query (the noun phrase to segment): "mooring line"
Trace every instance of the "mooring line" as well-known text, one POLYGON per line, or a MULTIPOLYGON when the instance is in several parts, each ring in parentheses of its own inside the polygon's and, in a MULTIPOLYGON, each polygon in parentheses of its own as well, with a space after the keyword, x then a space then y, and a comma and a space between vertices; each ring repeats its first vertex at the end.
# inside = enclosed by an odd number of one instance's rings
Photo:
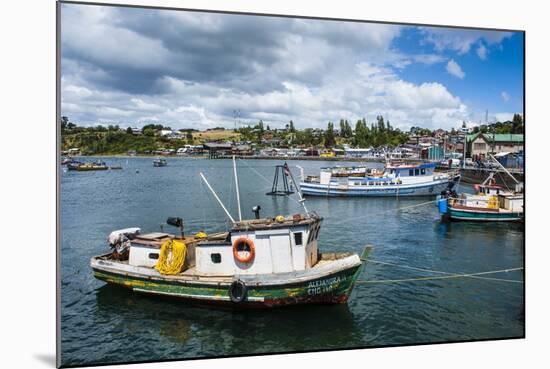
POLYGON ((268 180, 268 179, 255 169, 252 167, 245 161, 239 158, 238 159, 238 160, 244 163, 247 167, 253 171, 265 181, 269 184, 273 183, 272 182, 268 180))
MULTIPOLYGON (((417 207, 426 205, 431 204, 438 201, 437 199, 418 204, 397 208, 393 208, 387 209, 377 212, 377 214, 383 214, 389 212, 397 212, 417 207)), ((342 219, 338 219, 338 223, 341 224, 341 223, 362 218, 366 218, 371 216, 371 214, 368 214, 364 215, 360 215, 352 217, 342 219)))
MULTIPOLYGON (((441 271, 433 270, 422 268, 414 267, 386 262, 376 260, 368 259, 367 261, 369 262, 401 268, 433 273, 451 275, 464 274, 462 273, 454 273, 441 271)), ((517 281, 506 279, 490 277, 470 276, 470 278, 481 279, 491 280, 498 281, 503 281, 507 282, 510 281, 518 283, 523 283, 523 281, 517 281)), ((507 271, 509 270, 504 270, 507 271)))
MULTIPOLYGON (((462 273, 450 274, 442 276, 437 276, 421 277, 401 279, 371 280, 358 280, 357 283, 364 283, 368 284, 381 283, 390 283, 411 282, 416 281, 439 280, 443 279, 466 278, 478 278, 506 282, 515 283, 519 283, 523 284, 525 281, 518 280, 514 280, 495 278, 490 277, 486 278, 479 277, 477 276, 492 274, 508 272, 512 271, 523 270, 523 267, 516 268, 510 268, 506 269, 466 274, 462 273)), ((433 271, 440 273, 447 273, 445 272, 433 271)))

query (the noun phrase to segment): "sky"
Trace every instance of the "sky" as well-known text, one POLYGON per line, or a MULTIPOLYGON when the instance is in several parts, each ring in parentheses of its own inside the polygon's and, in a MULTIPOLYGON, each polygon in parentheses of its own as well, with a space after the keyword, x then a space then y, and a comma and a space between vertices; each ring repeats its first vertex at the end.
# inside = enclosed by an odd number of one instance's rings
POLYGON ((326 128, 328 121, 337 123, 345 118, 353 124, 364 117, 370 123, 380 114, 395 127, 405 130, 418 126, 431 129, 460 127, 464 120, 470 126, 486 122, 502 121, 511 119, 514 113, 523 114, 523 33, 481 30, 321 20, 70 4, 63 4, 61 11, 61 113, 79 125, 117 124, 123 127, 138 127, 152 123, 178 129, 187 128, 204 129, 222 126, 227 128, 256 123, 261 120, 272 128, 283 128, 291 119, 297 128, 326 128))

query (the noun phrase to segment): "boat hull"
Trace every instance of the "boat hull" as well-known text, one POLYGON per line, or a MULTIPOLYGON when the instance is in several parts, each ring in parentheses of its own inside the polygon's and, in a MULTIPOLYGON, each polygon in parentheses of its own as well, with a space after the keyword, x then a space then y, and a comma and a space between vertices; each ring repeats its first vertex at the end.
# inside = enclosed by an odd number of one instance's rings
POLYGON ((324 185, 315 183, 301 182, 300 187, 303 194, 310 196, 325 196, 336 197, 340 196, 369 197, 391 197, 414 196, 434 196, 439 194, 448 188, 450 181, 444 180, 418 184, 410 184, 379 186, 343 186, 334 184, 328 185, 324 185))
POLYGON ((465 209, 457 208, 449 206, 445 215, 451 220, 458 221, 467 221, 490 222, 506 222, 521 221, 524 213, 518 212, 511 212, 489 211, 484 211, 483 209, 477 210, 465 209))
MULTIPOLYGON (((91 262, 95 277, 110 284, 127 288, 139 293, 176 298, 191 302, 224 305, 231 305, 238 308, 268 308, 306 304, 343 304, 347 302, 354 285, 362 269, 364 263, 360 261, 352 263, 335 271, 315 276, 309 276, 297 272, 289 274, 287 280, 280 283, 263 279, 261 275, 255 276, 241 276, 237 278, 247 285, 246 298, 241 302, 235 302, 231 301, 229 290, 231 285, 236 278, 223 281, 205 278, 196 278, 184 280, 168 276, 154 276, 113 269, 113 263, 107 263, 106 267, 101 266, 101 261, 94 257, 91 262)), ((367 251, 363 255, 366 260, 367 251)), ((360 259, 355 255, 356 260, 360 259)), ((280 278, 285 279, 285 275, 280 278)))

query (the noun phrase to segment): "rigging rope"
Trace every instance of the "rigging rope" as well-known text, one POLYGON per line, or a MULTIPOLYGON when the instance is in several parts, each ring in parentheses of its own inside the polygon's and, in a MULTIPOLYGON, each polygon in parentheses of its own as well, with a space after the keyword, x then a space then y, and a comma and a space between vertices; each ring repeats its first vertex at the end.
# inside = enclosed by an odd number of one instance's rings
MULTIPOLYGON (((400 268, 413 270, 426 272, 440 274, 451 275, 455 275, 468 276, 463 273, 453 273, 428 269, 396 264, 392 263, 375 260, 369 258, 367 261, 378 264, 391 266, 400 268)), ((482 277, 473 275, 469 275, 470 278, 491 280, 508 282, 523 283, 523 281, 521 281, 506 279, 490 277, 482 277)), ((522 267, 520 268, 516 268, 500 270, 494 273, 502 272, 506 272, 516 270, 523 269, 522 267)))
MULTIPOLYGON (((517 270, 521 270, 524 268, 511 268, 513 269, 508 269, 476 273, 464 274, 456 274, 440 276, 423 277, 403 279, 372 280, 358 280, 357 283, 364 283, 368 284, 381 283, 395 283, 406 282, 421 281, 432 280, 447 279, 462 278, 473 277, 481 275, 492 274, 512 271, 517 270)), ((520 280, 513 280, 497 279, 493 279, 494 280, 509 282, 514 283, 519 283, 523 284, 524 282, 520 280)))

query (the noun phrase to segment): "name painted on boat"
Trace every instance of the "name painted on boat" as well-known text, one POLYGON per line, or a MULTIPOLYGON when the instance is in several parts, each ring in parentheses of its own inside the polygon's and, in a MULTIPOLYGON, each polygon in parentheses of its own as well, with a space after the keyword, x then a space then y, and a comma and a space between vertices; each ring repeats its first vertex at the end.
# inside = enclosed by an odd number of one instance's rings
POLYGON ((346 280, 346 276, 338 276, 309 282, 307 291, 309 295, 315 295, 329 292, 336 288, 338 284, 346 280))

